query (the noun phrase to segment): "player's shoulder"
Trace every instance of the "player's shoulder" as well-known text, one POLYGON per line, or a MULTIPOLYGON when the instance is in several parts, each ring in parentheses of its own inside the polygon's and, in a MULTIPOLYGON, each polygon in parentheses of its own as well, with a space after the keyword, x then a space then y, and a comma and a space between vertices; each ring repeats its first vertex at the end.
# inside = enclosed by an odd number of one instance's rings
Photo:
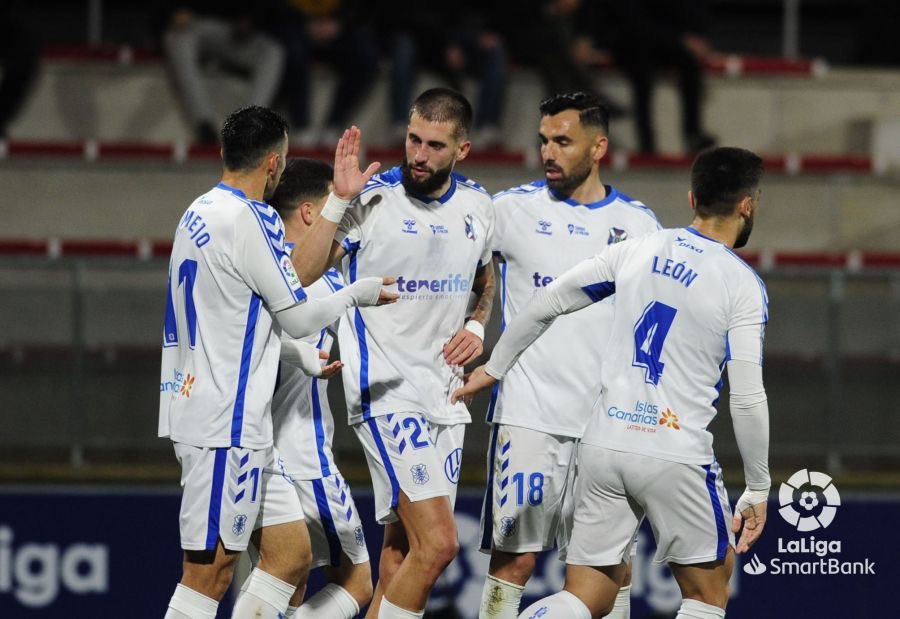
POLYGON ((455 182, 457 191, 460 191, 462 195, 473 195, 481 199, 491 200, 491 194, 477 182, 458 172, 453 172, 452 175, 455 182))
POLYGON ((547 185, 545 180, 539 179, 503 190, 494 194, 493 197, 495 204, 510 205, 526 201, 539 199, 546 195, 546 189, 547 185))
POLYGON ((380 189, 385 190, 395 189, 402 186, 402 171, 398 165, 390 169, 372 176, 360 193, 360 196, 380 189))
POLYGON ((631 211, 639 216, 643 216, 649 218, 656 226, 659 230, 660 227, 658 219, 654 211, 642 201, 636 199, 613 186, 611 189, 611 196, 616 204, 620 205, 626 209, 631 209, 631 211))

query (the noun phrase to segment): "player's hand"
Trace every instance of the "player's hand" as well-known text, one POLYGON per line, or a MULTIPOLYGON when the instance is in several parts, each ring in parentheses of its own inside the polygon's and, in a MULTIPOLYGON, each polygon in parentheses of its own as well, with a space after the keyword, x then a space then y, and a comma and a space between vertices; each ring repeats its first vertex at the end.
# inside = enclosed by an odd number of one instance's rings
POLYGON ((458 331, 449 342, 444 345, 443 350, 444 359, 448 364, 458 366, 463 366, 469 363, 481 355, 483 351, 483 341, 478 335, 467 329, 463 328, 458 331))
POLYGON ((346 288, 353 297, 357 306, 362 307, 366 307, 394 303, 399 297, 399 293, 388 290, 384 287, 396 283, 396 279, 392 277, 366 277, 358 280, 346 288))
MULTIPOLYGON (((379 293, 379 296, 377 306, 395 303, 399 298, 399 294, 400 293, 388 290, 382 287, 379 293)), ((383 277, 382 282, 383 286, 390 286, 396 283, 396 278, 390 277, 383 277)))
POLYGON ((354 126, 345 130, 336 147, 334 165, 334 195, 344 200, 349 200, 359 194, 372 176, 380 167, 380 162, 373 162, 362 172, 359 168, 359 155, 361 140, 361 132, 358 127, 354 126))
POLYGON ((498 382, 495 378, 487 374, 484 370, 484 365, 478 367, 471 373, 465 376, 465 385, 454 392, 451 396, 451 403, 456 403, 461 400, 465 401, 484 389, 491 387, 498 382))
MULTIPOLYGON (((340 372, 343 366, 342 362, 340 360, 336 360, 321 367, 321 372, 318 377, 326 380, 332 378, 340 372)), ((319 356, 321 360, 326 361, 329 357, 329 353, 325 351, 320 351, 319 356)))
POLYGON ((736 534, 741 533, 736 545, 735 550, 738 555, 747 552, 761 536, 766 521, 768 500, 767 499, 752 504, 745 499, 747 493, 738 500, 735 510, 735 514, 732 521, 732 531, 736 534))

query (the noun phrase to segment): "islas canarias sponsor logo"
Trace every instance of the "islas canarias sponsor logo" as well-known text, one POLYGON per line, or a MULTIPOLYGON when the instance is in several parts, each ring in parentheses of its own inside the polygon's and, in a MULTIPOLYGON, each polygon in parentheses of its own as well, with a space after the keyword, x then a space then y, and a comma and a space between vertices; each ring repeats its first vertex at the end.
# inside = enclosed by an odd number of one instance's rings
POLYGON ((190 373, 175 369, 170 380, 164 380, 160 382, 160 393, 169 392, 176 396, 190 398, 193 389, 196 381, 196 376, 190 373))
POLYGON ((638 400, 630 410, 614 406, 608 407, 607 416, 620 422, 628 423, 627 430, 639 431, 647 433, 655 433, 659 427, 679 431, 681 427, 678 416, 668 407, 661 411, 659 406, 650 402, 638 400))

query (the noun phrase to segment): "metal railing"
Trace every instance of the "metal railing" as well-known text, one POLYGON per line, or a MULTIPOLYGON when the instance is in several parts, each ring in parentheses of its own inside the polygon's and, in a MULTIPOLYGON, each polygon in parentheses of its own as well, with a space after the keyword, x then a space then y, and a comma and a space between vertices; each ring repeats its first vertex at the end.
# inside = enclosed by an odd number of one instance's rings
MULTIPOLYGON (((156 438, 159 345, 167 277, 167 260, 152 253, 142 256, 88 257, 0 256, 0 452, 15 460, 27 452, 78 467, 91 460, 170 462, 169 444, 156 438)), ((766 381, 772 420, 772 461, 803 458, 836 473, 882 469, 900 462, 900 427, 891 420, 900 389, 900 267, 860 266, 825 258, 806 266, 781 266, 770 257, 749 256, 752 262, 766 262, 759 268, 769 290, 771 320, 766 337, 766 381)), ((738 457, 725 410, 714 426, 720 460, 738 457)), ((477 423, 466 437, 470 452, 481 455, 487 447, 487 435, 477 423)), ((335 446, 338 451, 357 452, 355 440, 339 419, 335 446)), ((475 420, 481 418, 487 401, 477 400, 472 409, 475 420)), ((497 341, 497 317, 488 330, 487 342, 497 341)), ((333 384, 331 395, 340 399, 340 387, 333 384)))

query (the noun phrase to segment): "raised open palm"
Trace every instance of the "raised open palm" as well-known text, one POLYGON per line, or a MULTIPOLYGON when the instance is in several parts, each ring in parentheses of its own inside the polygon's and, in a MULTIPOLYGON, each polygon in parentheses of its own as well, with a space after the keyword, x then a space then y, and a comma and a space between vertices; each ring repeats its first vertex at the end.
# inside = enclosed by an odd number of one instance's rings
POLYGON ((335 153, 334 168, 334 194, 339 198, 346 200, 351 199, 360 193, 370 178, 380 167, 380 162, 373 162, 362 172, 359 167, 359 155, 361 140, 361 132, 358 127, 354 126, 345 130, 338 142, 335 153))

